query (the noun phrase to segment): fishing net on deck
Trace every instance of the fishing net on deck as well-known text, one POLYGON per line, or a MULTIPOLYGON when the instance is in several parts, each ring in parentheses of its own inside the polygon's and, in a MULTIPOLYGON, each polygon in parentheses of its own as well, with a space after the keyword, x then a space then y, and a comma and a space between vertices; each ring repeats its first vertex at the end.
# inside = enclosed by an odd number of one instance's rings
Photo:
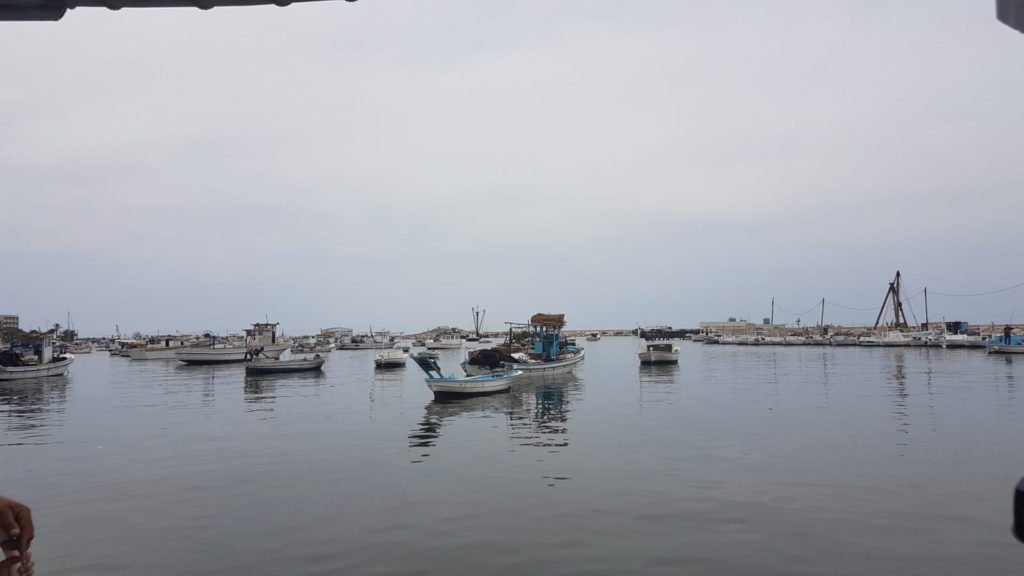
POLYGON ((519 362, 506 351, 498 348, 490 348, 488 349, 481 349, 472 351, 469 355, 467 362, 471 365, 486 367, 490 369, 494 369, 500 366, 505 362, 519 362))
POLYGON ((547 314, 539 313, 533 315, 530 320, 531 325, 548 326, 561 327, 565 325, 565 314, 547 314))

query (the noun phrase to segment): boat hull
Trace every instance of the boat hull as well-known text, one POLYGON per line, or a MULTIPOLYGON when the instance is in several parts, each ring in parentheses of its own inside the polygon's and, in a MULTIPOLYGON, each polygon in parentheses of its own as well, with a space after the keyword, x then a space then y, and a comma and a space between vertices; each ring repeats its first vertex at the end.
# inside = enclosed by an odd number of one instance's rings
POLYGON ((460 349, 463 345, 463 341, 442 341, 440 342, 428 341, 424 344, 427 350, 454 349, 460 349))
POLYGON ((176 359, 175 353, 185 349, 184 347, 170 347, 166 348, 144 349, 133 349, 129 352, 131 360, 157 360, 176 359))
POLYGON ((639 352, 638 354, 641 364, 647 365, 662 364, 678 364, 679 360, 679 352, 646 351, 644 352, 639 352))
POLYGON ((64 356, 64 360, 36 366, 22 366, 10 367, 0 366, 0 381, 7 381, 57 376, 61 376, 67 373, 69 367, 75 359, 73 355, 64 356))
POLYGON ((499 374, 462 378, 429 378, 425 380, 429 388, 433 392, 435 399, 440 400, 500 393, 509 390, 513 380, 525 374, 519 370, 499 374))
MULTIPOLYGON (((239 363, 247 361, 247 348, 196 348, 194 349, 178 350, 174 355, 176 359, 187 364, 216 364, 239 363)), ((266 346, 262 354, 276 361, 290 346, 288 345, 278 345, 274 346, 266 346)))
POLYGON ((577 354, 569 358, 548 362, 526 363, 514 363, 505 365, 508 370, 523 371, 523 377, 540 377, 553 375, 564 374, 572 372, 578 364, 582 362, 584 358, 584 350, 581 349, 577 354))
POLYGON ((250 362, 246 364, 245 369, 247 375, 260 374, 271 374, 316 371, 320 371, 326 361, 326 358, 318 358, 316 359, 286 360, 259 360, 250 362))
POLYGON ((337 350, 363 350, 389 348, 393 346, 391 342, 385 343, 378 342, 376 343, 369 342, 365 343, 342 343, 337 346, 337 350))
POLYGON ((988 353, 995 354, 1024 354, 1024 345, 991 345, 988 349, 988 353))

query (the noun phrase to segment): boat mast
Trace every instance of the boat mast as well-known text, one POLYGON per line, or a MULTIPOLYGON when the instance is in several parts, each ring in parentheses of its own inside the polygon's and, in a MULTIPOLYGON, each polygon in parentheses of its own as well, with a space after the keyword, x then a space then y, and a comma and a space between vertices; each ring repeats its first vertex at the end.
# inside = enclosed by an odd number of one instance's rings
POLYGON ((474 331, 477 338, 481 338, 480 329, 482 325, 483 318, 486 312, 485 310, 482 310, 477 307, 473 307, 472 309, 474 321, 474 331))
POLYGON ((925 287, 923 291, 924 295, 925 311, 926 321, 925 323, 926 329, 931 329, 929 320, 928 305, 928 298, 927 287, 925 287))

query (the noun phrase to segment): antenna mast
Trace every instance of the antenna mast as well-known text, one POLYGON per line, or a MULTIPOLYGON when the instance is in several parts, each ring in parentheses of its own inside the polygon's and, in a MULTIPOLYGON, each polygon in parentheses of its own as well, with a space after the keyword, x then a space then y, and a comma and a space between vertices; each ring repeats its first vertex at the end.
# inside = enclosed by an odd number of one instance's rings
POLYGON ((882 319, 890 299, 892 299, 892 307, 894 316, 893 325, 894 328, 908 328, 901 300, 901 272, 897 270, 894 280, 890 282, 886 295, 875 321, 873 329, 877 329, 882 319))

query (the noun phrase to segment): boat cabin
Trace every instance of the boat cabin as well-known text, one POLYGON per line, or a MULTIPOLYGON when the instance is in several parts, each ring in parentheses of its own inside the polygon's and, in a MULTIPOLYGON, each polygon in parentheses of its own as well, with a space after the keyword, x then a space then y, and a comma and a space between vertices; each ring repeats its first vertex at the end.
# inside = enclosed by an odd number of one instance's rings
POLYGON ((13 367, 42 365, 54 361, 54 355, 52 343, 52 336, 48 334, 43 334, 37 337, 29 337, 29 340, 16 345, 12 344, 8 349, 0 350, 0 366, 13 367))
POLYGON ((245 329, 247 345, 264 346, 273 345, 277 343, 276 336, 276 328, 279 323, 254 323, 251 329, 245 329))
POLYGON ((529 325, 533 344, 531 355, 543 360, 549 360, 561 356, 562 352, 562 329, 565 325, 564 314, 545 314, 540 313, 532 315, 529 325))
POLYGON ((670 353, 674 351, 673 348, 674 345, 670 342, 664 343, 646 343, 646 350, 649 352, 666 352, 670 353))

